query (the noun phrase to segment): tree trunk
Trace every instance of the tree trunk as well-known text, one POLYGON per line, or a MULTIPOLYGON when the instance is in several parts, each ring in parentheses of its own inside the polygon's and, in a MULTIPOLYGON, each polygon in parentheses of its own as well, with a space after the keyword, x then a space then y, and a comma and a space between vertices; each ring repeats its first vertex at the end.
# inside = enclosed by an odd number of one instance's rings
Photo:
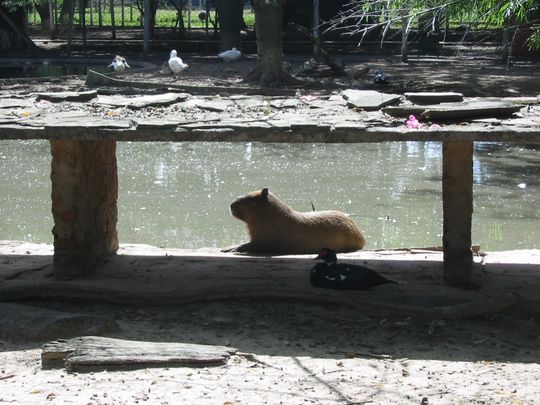
POLYGON ((0 50, 5 49, 12 49, 35 48, 36 46, 28 36, 25 30, 25 12, 23 8, 18 8, 12 12, 0 4, 0 50))
POLYGON ((411 21, 410 17, 403 17, 402 20, 402 33, 401 54, 401 60, 404 64, 408 62, 408 41, 409 29, 411 21))
POLYGON ((41 28, 42 32, 46 33, 50 36, 52 36, 53 30, 54 25, 53 24, 51 12, 52 7, 50 7, 50 2, 42 2, 36 4, 36 10, 40 16, 41 24, 41 28))
POLYGON ((298 83, 299 81, 291 76, 283 70, 283 47, 282 34, 283 12, 283 5, 281 0, 266 3, 266 0, 253 0, 253 7, 255 14, 256 23, 255 28, 257 40, 257 63, 255 68, 246 77, 243 81, 257 83, 261 86, 277 86, 285 84, 298 83))
POLYGON ((111 21, 112 39, 115 40, 116 40, 116 26, 115 17, 114 0, 110 0, 110 9, 111 21))
POLYGON ((234 47, 241 50, 241 32, 243 20, 243 0, 220 0, 217 5, 220 24, 220 51, 228 50, 234 47))
POLYGON ((74 4, 72 3, 76 0, 63 0, 59 19, 61 24, 66 25, 70 24, 69 23, 70 15, 72 9, 74 9, 74 4))

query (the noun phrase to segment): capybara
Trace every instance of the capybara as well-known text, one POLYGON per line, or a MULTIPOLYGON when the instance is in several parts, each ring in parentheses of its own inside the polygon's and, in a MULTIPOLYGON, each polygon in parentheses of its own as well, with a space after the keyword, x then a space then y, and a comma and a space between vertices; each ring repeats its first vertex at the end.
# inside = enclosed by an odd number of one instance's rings
POLYGON ((304 254, 317 253, 323 248, 329 248, 336 252, 349 252, 361 249, 365 246, 366 240, 359 228, 347 215, 339 211, 325 211, 299 212, 289 207, 266 188, 261 189, 263 190, 251 192, 234 200, 230 207, 232 215, 241 220, 246 222, 251 240, 236 247, 223 250, 226 251, 283 254, 304 254))

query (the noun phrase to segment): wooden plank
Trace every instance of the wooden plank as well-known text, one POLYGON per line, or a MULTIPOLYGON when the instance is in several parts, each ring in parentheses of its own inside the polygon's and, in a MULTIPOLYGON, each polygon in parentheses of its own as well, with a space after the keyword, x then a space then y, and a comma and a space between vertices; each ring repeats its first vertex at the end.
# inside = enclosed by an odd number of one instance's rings
POLYGON ((444 266, 443 276, 446 283, 457 286, 468 286, 471 279, 473 261, 471 247, 471 229, 473 206, 473 143, 469 141, 462 141, 458 142, 446 141, 443 145, 443 232, 444 266))
POLYGON ((230 347, 180 343, 134 341, 95 336, 84 336, 66 340, 59 340, 46 343, 42 349, 41 359, 43 368, 54 368, 63 365, 70 371, 85 371, 104 368, 109 370, 114 369, 158 367, 179 366, 187 366, 202 367, 223 365, 230 356, 238 350, 230 347))

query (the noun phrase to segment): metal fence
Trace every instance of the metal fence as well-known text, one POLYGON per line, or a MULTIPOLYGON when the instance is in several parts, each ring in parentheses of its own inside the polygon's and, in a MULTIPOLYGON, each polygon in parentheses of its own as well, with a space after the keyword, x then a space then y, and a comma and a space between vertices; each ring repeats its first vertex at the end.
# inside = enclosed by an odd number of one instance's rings
MULTIPOLYGON (((80 26, 83 22, 83 14, 85 27, 143 27, 143 7, 142 0, 83 0, 76 0, 73 23, 80 26), (83 13, 81 4, 87 3, 83 13)), ((179 28, 189 30, 213 27, 216 20, 216 14, 211 1, 201 0, 158 0, 154 26, 158 28, 179 28)), ((62 0, 49 0, 48 5, 48 12, 51 17, 49 24, 57 28, 65 23, 66 18, 61 17, 68 12, 62 9, 64 5, 62 0)), ((41 26, 41 17, 36 7, 28 9, 28 24, 36 26, 41 26)), ((250 6, 246 6, 244 10, 244 20, 247 26, 251 28, 254 24, 254 13, 250 6)))

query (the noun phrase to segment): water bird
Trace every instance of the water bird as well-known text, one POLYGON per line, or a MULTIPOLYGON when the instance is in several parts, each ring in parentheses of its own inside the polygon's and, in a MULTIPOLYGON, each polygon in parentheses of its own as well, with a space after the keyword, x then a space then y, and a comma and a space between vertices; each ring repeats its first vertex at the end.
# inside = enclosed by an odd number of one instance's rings
POLYGON ((188 64, 185 64, 180 57, 177 56, 177 51, 173 49, 170 53, 170 57, 168 61, 168 65, 172 72, 175 76, 180 73, 187 68, 188 68, 188 64))
POLYGON ((387 83, 387 79, 383 71, 382 70, 378 70, 375 72, 374 81, 374 82, 379 84, 383 84, 387 83))
POLYGON ((311 284, 315 287, 329 288, 343 290, 366 290, 379 285, 391 283, 397 284, 397 282, 387 279, 374 271, 364 266, 342 263, 337 264, 337 257, 335 252, 328 248, 322 248, 315 260, 322 260, 322 262, 316 264, 311 270, 310 278, 311 284))
POLYGON ((224 51, 218 54, 217 56, 222 59, 226 62, 230 62, 240 60, 242 53, 234 47, 232 49, 224 51))
POLYGON ((124 72, 126 68, 130 68, 125 58, 119 55, 116 55, 113 59, 111 64, 107 66, 113 68, 115 72, 116 73, 120 73, 124 72))

